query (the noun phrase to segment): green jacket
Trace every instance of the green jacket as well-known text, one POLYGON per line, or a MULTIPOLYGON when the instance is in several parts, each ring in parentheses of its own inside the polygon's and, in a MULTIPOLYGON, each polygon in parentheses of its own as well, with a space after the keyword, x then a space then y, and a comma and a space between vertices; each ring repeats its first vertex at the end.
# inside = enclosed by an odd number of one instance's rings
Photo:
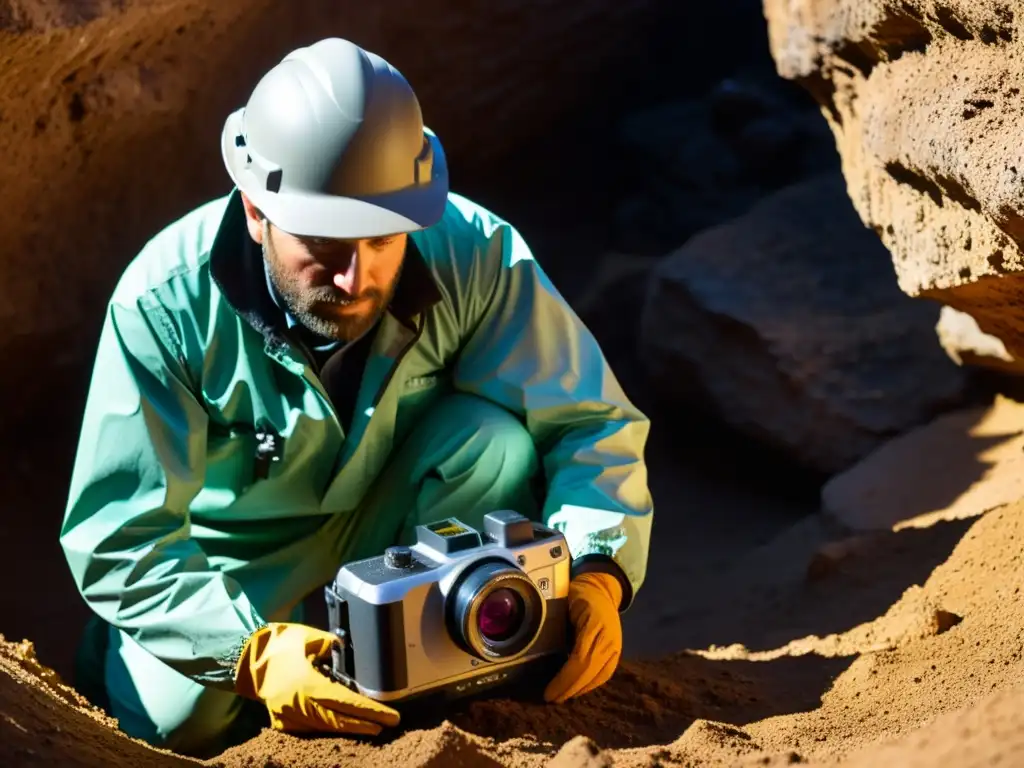
POLYGON ((91 609, 179 672, 201 683, 230 690, 238 651, 253 631, 317 588, 341 564, 318 561, 315 531, 332 515, 354 510, 386 462, 391 449, 444 392, 463 391, 490 399, 521 417, 539 448, 548 485, 543 519, 564 533, 576 562, 617 563, 626 579, 626 607, 644 579, 653 511, 643 454, 650 423, 626 398, 592 336, 554 288, 516 229, 473 202, 452 193, 442 222, 413 236, 399 288, 373 339, 348 435, 304 354, 267 319, 273 316, 261 258, 252 255, 238 191, 189 212, 150 241, 124 271, 106 308, 60 540, 76 586, 91 609), (277 456, 266 435, 283 438, 277 456))

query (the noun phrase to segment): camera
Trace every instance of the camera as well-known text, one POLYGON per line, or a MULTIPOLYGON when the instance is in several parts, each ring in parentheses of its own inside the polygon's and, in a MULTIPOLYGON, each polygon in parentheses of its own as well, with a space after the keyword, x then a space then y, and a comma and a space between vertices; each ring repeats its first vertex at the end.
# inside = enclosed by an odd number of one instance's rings
POLYGON ((545 669, 568 653, 569 621, 567 604, 571 559, 563 535, 512 510, 497 510, 484 515, 482 532, 454 518, 416 527, 414 545, 389 547, 382 555, 345 564, 325 590, 329 628, 338 638, 326 674, 361 694, 391 704, 436 694, 448 699, 477 694, 524 677, 525 671, 545 669))

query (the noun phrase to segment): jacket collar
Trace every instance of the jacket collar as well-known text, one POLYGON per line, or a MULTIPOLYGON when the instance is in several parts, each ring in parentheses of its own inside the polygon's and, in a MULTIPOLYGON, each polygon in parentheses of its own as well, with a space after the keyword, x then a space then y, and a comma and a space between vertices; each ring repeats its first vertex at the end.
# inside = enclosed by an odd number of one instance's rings
MULTIPOLYGON (((236 187, 230 196, 211 249, 210 260, 211 277, 234 310, 273 345, 285 345, 291 322, 273 295, 261 251, 249 236, 240 194, 236 187)), ((414 318, 439 302, 442 297, 431 271, 413 239, 409 237, 402 269, 395 291, 386 311, 408 328, 414 327, 414 318)), ((320 338, 320 344, 331 343, 320 338)))

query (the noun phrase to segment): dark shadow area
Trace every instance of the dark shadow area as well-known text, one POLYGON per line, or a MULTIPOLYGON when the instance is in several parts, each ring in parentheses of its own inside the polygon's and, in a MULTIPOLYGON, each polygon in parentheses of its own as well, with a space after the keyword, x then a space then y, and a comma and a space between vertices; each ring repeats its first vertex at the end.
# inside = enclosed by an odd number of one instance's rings
POLYGON ((768 499, 776 499, 796 505, 807 511, 817 507, 820 489, 828 476, 797 464, 769 444, 756 440, 724 424, 710 408, 704 409, 686 400, 673 404, 649 394, 645 390, 639 399, 652 416, 650 447, 651 461, 655 466, 685 464, 691 466, 706 479, 729 487, 740 488, 768 499))
POLYGON ((816 553, 807 560, 807 578, 805 582, 779 591, 767 600, 761 613, 750 615, 745 622, 745 637, 736 639, 754 650, 774 648, 804 636, 840 633, 884 615, 903 595, 909 587, 924 584, 936 568, 946 561, 961 539, 976 521, 972 519, 939 523, 927 529, 907 529, 893 533, 884 533, 838 543, 833 552, 816 553))
POLYGON ((18 557, 0 558, 0 581, 6 586, 0 593, 0 610, 4 614, 0 634, 13 641, 31 639, 41 660, 70 681, 73 657, 88 610, 75 589, 58 539, 91 364, 91 355, 81 355, 79 360, 62 364, 61 357, 72 357, 60 339, 24 339, 13 350, 8 347, 8 359, 40 361, 34 366, 32 387, 18 376, 6 376, 0 388, 0 397, 5 404, 3 426, 8 438, 0 473, 0 493, 4 499, 4 536, 17 544, 18 557))
POLYGON ((925 529, 908 529, 893 533, 879 533, 829 542, 827 530, 814 518, 784 533, 726 573, 700 582, 648 629, 672 648, 702 648, 740 643, 752 651, 773 650, 801 638, 842 633, 884 615, 912 585, 924 585, 936 567, 944 563, 975 520, 946 521, 925 529))
POLYGON ((965 409, 941 416, 941 430, 938 422, 913 435, 906 435, 885 445, 866 460, 826 486, 823 500, 841 519, 864 508, 863 518, 878 525, 892 525, 948 509, 992 470, 999 454, 1005 455, 1004 443, 1020 443, 1021 430, 1010 425, 998 426, 998 421, 981 428, 979 416, 992 413, 987 406, 999 407, 990 402, 977 402, 978 409, 965 409))
MULTIPOLYGON (((601 258, 612 249, 625 255, 650 252, 652 238, 661 243, 652 253, 659 257, 682 245, 691 234, 683 227, 676 238, 656 238, 644 229, 644 222, 625 224, 621 218, 622 205, 651 193, 651 186, 679 186, 679 179, 653 179, 659 173, 658 160, 638 165, 637 148, 627 142, 623 126, 630 117, 665 108, 664 116, 647 124, 650 142, 658 144, 657 131, 672 133, 681 157, 691 147, 703 148, 705 125, 688 121, 673 124, 672 106, 691 107, 698 111, 757 110, 769 107, 750 103, 766 97, 775 109, 764 121, 777 131, 785 131, 785 119, 792 113, 818 111, 813 99, 801 86, 777 76, 769 53, 759 1, 750 3, 751 17, 737 16, 727 3, 712 7, 669 6, 650 16, 647 38, 652 42, 636 60, 615 60, 594 71, 591 81, 602 84, 583 108, 556 121, 547 121, 530 142, 500 155, 484 167, 471 162, 452 169, 454 187, 511 221, 520 230, 558 289, 574 304, 591 286, 601 258), (742 105, 731 105, 726 97, 716 102, 715 86, 734 79, 753 90, 736 98, 742 105), (730 42, 743 54, 725 57, 704 31, 729 28, 730 42)), ((714 191, 715 197, 737 192, 728 188, 756 177, 758 171, 747 157, 738 162, 738 175, 722 182, 727 188, 714 191)), ((713 160, 695 158, 694 182, 717 173, 713 160)), ((665 209, 646 224, 656 229, 680 212, 665 209)), ((705 190, 685 187, 680 194, 691 197, 695 206, 703 206, 705 190)), ((814 158, 815 169, 839 162, 831 147, 828 155, 814 158)), ((715 145, 707 151, 729 154, 732 147, 715 145)), ((785 172, 799 174, 807 170, 796 164, 785 172)), ((774 179, 768 186, 781 185, 781 179, 774 179)), ((723 208, 722 219, 731 215, 723 208)))
MULTIPOLYGON (((471 733, 504 742, 528 734, 543 742, 559 745, 577 735, 587 736, 603 748, 630 748, 672 743, 697 719, 711 720, 738 726, 778 715, 816 710, 833 681, 852 663, 852 658, 826 658, 813 655, 765 662, 713 661, 687 654, 678 654, 658 662, 656 666, 640 663, 625 663, 607 685, 591 694, 555 706, 542 701, 543 680, 518 687, 515 694, 454 704, 442 710, 403 719, 402 731, 436 727, 446 720, 471 733)), ((389 734, 388 741, 401 734, 389 734)))

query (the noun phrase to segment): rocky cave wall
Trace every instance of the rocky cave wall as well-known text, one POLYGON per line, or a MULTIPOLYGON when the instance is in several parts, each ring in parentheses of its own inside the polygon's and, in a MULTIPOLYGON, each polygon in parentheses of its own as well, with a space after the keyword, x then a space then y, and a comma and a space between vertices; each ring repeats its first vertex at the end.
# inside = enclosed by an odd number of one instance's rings
POLYGON ((947 305, 940 330, 948 349, 965 349, 968 362, 991 362, 994 368, 1023 370, 1024 342, 1024 145, 1019 138, 1024 110, 1024 8, 1020 3, 977 0, 764 0, 770 46, 780 74, 805 86, 821 105, 835 137, 851 199, 861 219, 877 232, 891 253, 900 287, 909 295, 930 298, 947 305), (995 338, 978 341, 978 330, 995 338))

